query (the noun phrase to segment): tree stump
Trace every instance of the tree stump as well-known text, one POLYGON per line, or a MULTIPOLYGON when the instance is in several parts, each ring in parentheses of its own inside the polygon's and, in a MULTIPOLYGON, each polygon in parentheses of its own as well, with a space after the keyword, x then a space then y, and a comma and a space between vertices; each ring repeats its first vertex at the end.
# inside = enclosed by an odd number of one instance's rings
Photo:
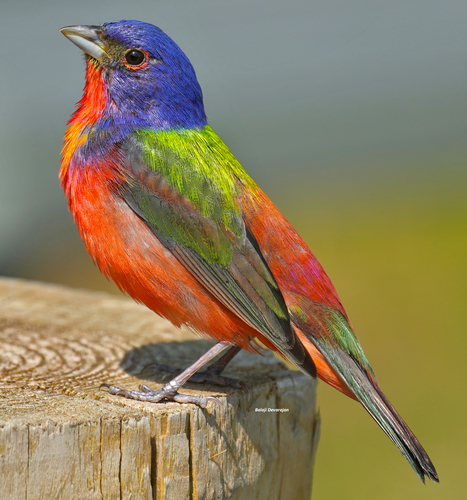
POLYGON ((168 377, 147 365, 156 361, 184 369, 212 344, 174 326, 129 299, 94 292, 74 290, 54 285, 0 278, 0 496, 1 500, 68 499, 310 499, 312 472, 319 431, 319 421, 315 408, 315 384, 298 372, 289 370, 269 352, 264 357, 241 352, 224 372, 247 383, 251 392, 187 383, 182 392, 217 396, 222 406, 210 403, 206 409, 173 403, 155 404, 137 402, 110 395, 98 387, 104 382, 135 389, 143 382, 158 389, 168 377))

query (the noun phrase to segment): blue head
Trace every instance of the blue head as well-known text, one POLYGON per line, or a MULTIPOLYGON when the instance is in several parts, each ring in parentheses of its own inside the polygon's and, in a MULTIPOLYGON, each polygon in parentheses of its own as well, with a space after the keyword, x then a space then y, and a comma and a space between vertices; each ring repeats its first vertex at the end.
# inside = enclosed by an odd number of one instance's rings
POLYGON ((202 92, 190 61, 174 41, 158 28, 150 24, 132 20, 113 21, 99 26, 75 26, 63 28, 62 32, 85 52, 92 61, 99 65, 103 81, 108 97, 108 105, 103 116, 103 127, 124 129, 128 131, 146 127, 165 129, 202 127, 207 123, 203 103, 202 92))

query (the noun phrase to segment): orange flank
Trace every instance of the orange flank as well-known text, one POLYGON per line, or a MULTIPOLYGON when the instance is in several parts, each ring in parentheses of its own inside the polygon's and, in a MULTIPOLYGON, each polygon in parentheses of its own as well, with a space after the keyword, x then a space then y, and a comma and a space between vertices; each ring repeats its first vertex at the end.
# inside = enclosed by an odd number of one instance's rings
POLYGON ((64 186, 68 194, 70 209, 74 215, 81 236, 89 253, 103 274, 114 281, 121 290, 126 292, 136 301, 142 303, 177 326, 186 325, 202 335, 212 337, 217 340, 235 344, 251 352, 256 350, 249 342, 259 334, 213 297, 200 283, 155 236, 145 222, 122 200, 115 195, 115 187, 123 174, 107 157, 107 161, 96 166, 90 165, 79 173, 71 168, 64 179, 64 186))

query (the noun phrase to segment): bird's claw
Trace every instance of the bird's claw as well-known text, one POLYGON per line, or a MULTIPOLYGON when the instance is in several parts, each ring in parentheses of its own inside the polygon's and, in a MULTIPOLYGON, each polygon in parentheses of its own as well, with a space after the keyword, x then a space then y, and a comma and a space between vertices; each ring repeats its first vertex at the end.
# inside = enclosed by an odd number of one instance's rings
POLYGON ((123 389, 113 385, 102 383, 99 389, 106 388, 110 394, 125 397, 125 398, 143 402, 158 403, 164 401, 170 401, 182 404, 194 404, 204 409, 207 407, 208 402, 212 402, 220 406, 222 405, 219 400, 212 396, 198 396, 185 394, 181 394, 171 386, 167 384, 160 389, 156 391, 153 390, 144 384, 139 386, 139 391, 123 389))

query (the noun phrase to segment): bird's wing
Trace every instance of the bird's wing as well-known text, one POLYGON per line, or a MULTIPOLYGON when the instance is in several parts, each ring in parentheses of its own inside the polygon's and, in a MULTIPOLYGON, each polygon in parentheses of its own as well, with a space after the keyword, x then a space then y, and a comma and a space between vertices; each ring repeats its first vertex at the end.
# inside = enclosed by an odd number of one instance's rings
POLYGON ((128 177, 122 188, 122 194, 128 204, 138 216, 142 218, 157 237, 176 257, 221 303, 274 344, 283 355, 310 376, 316 377, 316 368, 311 358, 299 340, 291 324, 288 310, 278 285, 263 257, 257 242, 251 233, 247 231, 243 222, 241 207, 236 203, 234 173, 223 163, 236 161, 226 147, 211 130, 211 134, 192 137, 194 131, 162 132, 142 131, 127 138, 121 145, 122 156, 125 160, 125 167, 128 177))

